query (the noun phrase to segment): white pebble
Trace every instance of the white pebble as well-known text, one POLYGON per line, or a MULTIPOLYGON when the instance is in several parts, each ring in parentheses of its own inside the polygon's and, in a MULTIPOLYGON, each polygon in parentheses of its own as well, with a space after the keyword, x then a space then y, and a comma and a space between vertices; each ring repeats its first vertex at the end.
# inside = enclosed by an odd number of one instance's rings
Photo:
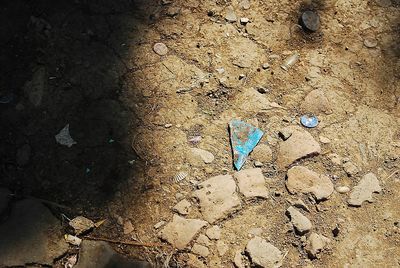
POLYGON ((350 191, 350 188, 346 186, 337 186, 336 189, 337 192, 343 194, 344 194, 350 191))

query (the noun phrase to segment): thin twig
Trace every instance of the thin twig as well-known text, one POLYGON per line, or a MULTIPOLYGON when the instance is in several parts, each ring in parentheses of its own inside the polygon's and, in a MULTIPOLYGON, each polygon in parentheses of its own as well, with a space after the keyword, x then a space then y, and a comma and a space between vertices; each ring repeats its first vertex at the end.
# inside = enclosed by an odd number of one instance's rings
POLYGON ((400 172, 400 170, 397 170, 392 173, 387 177, 386 177, 385 181, 386 181, 396 174, 396 173, 400 172))
POLYGON ((163 247, 164 245, 156 243, 145 243, 129 241, 122 241, 105 238, 99 237, 85 236, 83 237, 89 240, 103 241, 112 243, 117 244, 121 244, 134 246, 153 247, 163 247))

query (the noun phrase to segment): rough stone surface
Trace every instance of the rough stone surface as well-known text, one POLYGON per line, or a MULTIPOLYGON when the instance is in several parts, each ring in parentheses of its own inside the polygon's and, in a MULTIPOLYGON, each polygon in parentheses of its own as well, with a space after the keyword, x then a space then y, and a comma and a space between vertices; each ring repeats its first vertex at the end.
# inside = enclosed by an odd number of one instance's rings
POLYGON ((294 162, 300 159, 320 154, 321 150, 320 146, 316 140, 307 132, 297 127, 288 127, 284 130, 292 131, 292 135, 285 141, 280 142, 278 154, 277 163, 280 168, 284 168, 288 166, 294 162))
POLYGON ((181 201, 173 207, 173 211, 174 211, 182 215, 187 215, 189 212, 191 205, 191 204, 188 200, 184 199, 181 201))
POLYGON ((327 176, 318 174, 315 172, 310 170, 305 167, 299 166, 295 166, 288 170, 287 175, 286 186, 289 192, 293 194, 300 193, 312 193, 317 200, 321 200, 326 199, 333 193, 334 189, 333 183, 327 176))
POLYGON ((217 240, 220 239, 221 235, 221 230, 219 226, 215 225, 207 229, 206 234, 208 237, 209 238, 213 240, 217 240))
POLYGON ((93 228, 94 228, 94 223, 93 221, 82 216, 78 216, 70 221, 69 224, 75 231, 75 234, 78 235, 83 233, 93 228))
POLYGON ((87 268, 91 267, 102 268, 116 267, 121 268, 129 268, 133 267, 138 268, 149 268, 153 267, 148 263, 143 261, 133 261, 129 260, 118 254, 114 251, 108 243, 101 241, 96 241, 84 240, 81 245, 78 262, 74 268, 87 268))
POLYGON ((292 206, 287 209, 287 214, 288 214, 295 229, 300 235, 302 235, 310 231, 312 227, 312 224, 310 220, 296 209, 292 206))
POLYGON ((207 164, 212 163, 214 160, 214 155, 211 153, 205 150, 197 148, 191 148, 191 150, 192 154, 196 157, 201 158, 202 161, 207 164))
POLYGON ((217 240, 216 246, 219 256, 221 256, 225 255, 225 254, 229 249, 229 248, 223 241, 219 240, 218 242, 217 240))
POLYGON ((272 156, 272 151, 268 145, 266 144, 260 144, 256 146, 251 154, 251 157, 255 160, 259 161, 263 163, 267 163, 272 161, 273 157, 272 156))
POLYGON ((363 177, 357 185, 353 189, 348 200, 348 204, 352 206, 357 206, 357 207, 361 206, 364 201, 373 202, 373 198, 372 194, 375 193, 380 193, 382 189, 381 189, 379 181, 376 176, 372 173, 368 173, 363 177))
POLYGON ((349 176, 353 176, 357 174, 359 171, 358 167, 351 162, 347 162, 343 164, 343 167, 345 171, 349 176))
POLYGON ((193 196, 199 200, 200 205, 200 209, 203 216, 208 222, 213 223, 226 217, 236 210, 240 205, 240 200, 236 192, 236 185, 234 179, 229 175, 221 175, 219 176, 213 177, 199 184, 199 186, 201 189, 194 192, 193 196))
POLYGON ((260 168, 254 168, 250 169, 246 169, 235 173, 234 176, 238 182, 238 186, 241 193, 247 198, 253 198, 257 197, 266 198, 268 197, 268 191, 266 185, 265 179, 260 168))
POLYGON ((7 266, 22 266, 29 263, 36 263, 44 265, 52 265, 54 259, 62 255, 68 250, 68 246, 63 237, 60 222, 50 212, 46 207, 39 202, 34 200, 26 199, 16 203, 11 212, 10 216, 5 222, 0 225, 0 267, 7 266))
POLYGON ((195 243, 192 248, 191 251, 191 252, 195 254, 203 257, 207 257, 209 254, 209 249, 205 246, 195 243))
POLYGON ((249 255, 251 260, 254 265, 267 268, 271 268, 280 267, 282 264, 282 259, 283 257, 281 251, 273 245, 269 243, 265 240, 259 237, 255 237, 249 241, 246 247, 246 251, 249 255))
POLYGON ((327 237, 314 233, 312 233, 309 237, 307 242, 306 251, 310 258, 312 259, 317 258, 319 253, 325 248, 330 241, 327 237))
POLYGON ((196 235, 203 227, 207 225, 207 222, 197 219, 186 219, 174 214, 172 222, 168 223, 159 234, 160 238, 167 241, 175 247, 179 249, 184 249, 188 244, 196 235))
POLYGON ((8 206, 8 204, 10 200, 10 196, 11 192, 8 189, 4 188, 0 188, 0 216, 3 212, 8 206))
POLYGON ((211 244, 211 242, 207 236, 203 234, 200 234, 198 238, 196 239, 196 243, 206 246, 210 246, 211 244))
POLYGON ((304 112, 309 112, 317 115, 323 113, 327 114, 331 114, 332 112, 332 108, 331 103, 327 97, 325 95, 324 91, 320 89, 317 89, 312 91, 306 96, 304 101, 301 106, 304 112))

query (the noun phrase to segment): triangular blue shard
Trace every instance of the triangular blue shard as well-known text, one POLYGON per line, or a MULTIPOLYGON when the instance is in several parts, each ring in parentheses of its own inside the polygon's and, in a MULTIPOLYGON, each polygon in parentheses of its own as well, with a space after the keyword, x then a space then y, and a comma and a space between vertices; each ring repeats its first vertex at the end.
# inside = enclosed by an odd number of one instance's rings
POLYGON ((264 133, 259 129, 249 124, 239 120, 234 119, 229 122, 231 146, 232 146, 233 156, 234 165, 237 170, 241 169, 251 151, 253 150, 258 143, 262 137, 264 133))

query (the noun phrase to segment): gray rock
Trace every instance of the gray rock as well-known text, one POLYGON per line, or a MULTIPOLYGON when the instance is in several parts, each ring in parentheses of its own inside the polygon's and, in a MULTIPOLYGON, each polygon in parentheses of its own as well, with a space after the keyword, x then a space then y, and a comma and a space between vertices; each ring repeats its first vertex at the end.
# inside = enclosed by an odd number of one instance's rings
POLYGON ((195 254, 203 257, 207 257, 209 254, 209 249, 205 246, 195 243, 192 248, 191 251, 191 252, 195 254))
POLYGON ((151 268, 150 263, 143 261, 132 261, 118 254, 112 249, 108 243, 101 241, 94 241, 84 240, 81 245, 78 262, 74 268, 87 268, 91 267, 102 268, 109 268, 113 267, 124 268, 151 268))
POLYGON ((188 200, 184 199, 181 201, 173 207, 173 211, 174 211, 182 215, 186 215, 189 214, 189 209, 190 211, 191 204, 188 200))
POLYGON ((319 29, 320 25, 320 19, 318 13, 317 13, 314 11, 306 10, 308 11, 303 12, 301 16, 301 22, 300 22, 304 30, 312 32, 316 32, 319 29))
POLYGON ((323 200, 328 198, 333 193, 334 189, 333 183, 327 176, 319 174, 304 167, 300 166, 295 166, 288 170, 287 175, 286 186, 289 192, 293 194, 300 193, 312 193, 317 200, 323 200))
POLYGON ((0 188, 0 215, 5 211, 8 206, 9 202, 11 198, 10 197, 11 192, 8 189, 4 188, 0 188))
POLYGON ((248 253, 253 264, 260 267, 270 268, 274 268, 281 267, 283 257, 281 251, 273 245, 269 243, 263 239, 259 237, 255 237, 249 241, 246 247, 246 252, 248 253))
POLYGON ((211 245, 211 242, 209 238, 205 235, 204 234, 200 234, 198 238, 196 239, 196 243, 203 245, 208 247, 209 246, 211 245))
POLYGON ((318 254, 330 243, 330 240, 326 237, 325 236, 314 233, 313 233, 309 236, 306 247, 306 251, 309 257, 312 259, 318 258, 318 254))
POLYGON ((280 142, 277 160, 277 163, 280 168, 284 168, 288 166, 296 161, 300 159, 317 155, 321 154, 321 149, 319 144, 308 132, 297 127, 288 127, 285 129, 293 133, 286 141, 280 142))
POLYGON ((235 22, 237 21, 237 17, 235 12, 232 6, 228 6, 225 11, 226 12, 225 17, 225 19, 229 22, 235 22))
POLYGON ((356 175, 359 171, 358 167, 351 162, 347 162, 343 164, 343 167, 345 171, 348 174, 346 175, 352 176, 356 175))
POLYGON ((253 168, 251 169, 246 169, 235 173, 234 176, 238 183, 239 191, 247 198, 254 198, 258 197, 263 198, 268 198, 268 191, 266 185, 265 179, 260 168, 253 168))
POLYGON ((240 200, 236 192, 236 185, 234 179, 229 175, 222 175, 213 177, 199 184, 200 190, 194 191, 193 196, 199 200, 200 210, 203 216, 209 223, 213 223, 217 221, 225 218, 237 210, 240 205, 240 200))
POLYGON ((373 198, 372 194, 375 193, 380 193, 382 190, 380 186, 379 180, 377 178, 373 173, 368 173, 362 178, 358 184, 354 187, 352 192, 350 194, 350 198, 348 199, 348 203, 349 205, 358 207, 361 206, 364 201, 373 202, 373 198))
POLYGON ((12 209, 10 216, 5 222, 0 225, 0 267, 7 266, 23 266, 29 263, 35 263, 45 265, 52 265, 54 259, 64 254, 68 249, 68 245, 63 238, 60 222, 54 217, 46 207, 39 202, 31 199, 26 199, 16 203, 12 209))
POLYGON ((19 166, 24 166, 28 164, 30 159, 31 153, 31 148, 29 144, 24 144, 22 147, 18 148, 16 156, 16 161, 19 166))
POLYGON ((205 150, 197 148, 191 148, 191 151, 194 156, 197 157, 201 158, 202 161, 207 164, 212 163, 214 160, 214 155, 211 153, 205 150))
POLYGON ((219 256, 221 256, 225 255, 225 254, 229 249, 229 247, 225 244, 226 243, 220 240, 218 240, 216 244, 216 246, 219 256))
POLYGON ((296 209, 292 206, 287 209, 287 213, 289 216, 294 227, 298 234, 303 235, 311 230, 312 226, 312 224, 310 220, 296 209))
POLYGON ((186 219, 174 214, 172 222, 168 223, 158 235, 162 239, 168 241, 172 245, 178 249, 184 249, 203 227, 207 225, 207 222, 197 219, 186 219))
POLYGON ((219 226, 215 225, 207 229, 206 234, 208 237, 209 238, 213 240, 217 240, 220 239, 221 235, 221 230, 219 226))
POLYGON ((268 145, 266 144, 258 144, 260 145, 256 146, 251 154, 251 157, 255 160, 259 161, 263 163, 267 163, 271 162, 273 158, 272 155, 272 151, 268 145))
POLYGON ((74 230, 76 235, 79 235, 90 230, 95 226, 93 221, 82 216, 78 216, 70 221, 69 224, 74 230))

